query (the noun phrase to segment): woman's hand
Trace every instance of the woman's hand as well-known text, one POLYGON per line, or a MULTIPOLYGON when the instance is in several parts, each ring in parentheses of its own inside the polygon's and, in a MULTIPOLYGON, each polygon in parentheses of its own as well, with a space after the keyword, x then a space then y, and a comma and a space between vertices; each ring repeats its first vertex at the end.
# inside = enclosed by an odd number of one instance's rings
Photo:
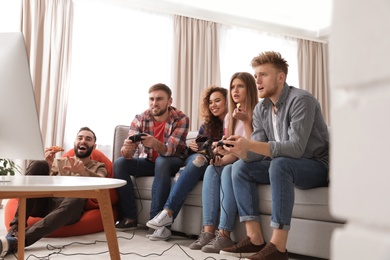
POLYGON ((223 158, 219 155, 217 155, 212 159, 210 161, 210 165, 220 166, 224 166, 223 158))
POLYGON ((198 150, 198 146, 195 140, 193 140, 189 143, 189 147, 192 151, 197 152, 198 150))
POLYGON ((250 121, 250 117, 248 113, 247 113, 245 109, 241 108, 235 108, 232 115, 234 119, 240 120, 244 122, 250 121))

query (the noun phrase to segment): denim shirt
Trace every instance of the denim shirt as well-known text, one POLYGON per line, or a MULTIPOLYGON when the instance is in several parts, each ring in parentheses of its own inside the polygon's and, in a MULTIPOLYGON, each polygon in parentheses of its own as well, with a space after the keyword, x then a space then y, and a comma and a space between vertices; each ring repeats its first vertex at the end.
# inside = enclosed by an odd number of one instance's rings
MULTIPOLYGON (((252 134, 251 139, 262 142, 267 142, 270 144, 271 158, 280 157, 287 157, 299 159, 304 158, 321 161, 327 167, 329 167, 329 136, 327 126, 323 118, 318 100, 307 91, 290 86, 285 83, 281 94, 276 106, 278 112, 276 116, 277 130, 280 138, 280 142, 276 142, 272 121, 273 105, 272 101, 268 98, 262 100, 256 105, 253 115, 253 126, 254 130, 252 134)), ((247 161, 253 161, 262 160, 265 156, 251 152, 249 151, 247 161)))

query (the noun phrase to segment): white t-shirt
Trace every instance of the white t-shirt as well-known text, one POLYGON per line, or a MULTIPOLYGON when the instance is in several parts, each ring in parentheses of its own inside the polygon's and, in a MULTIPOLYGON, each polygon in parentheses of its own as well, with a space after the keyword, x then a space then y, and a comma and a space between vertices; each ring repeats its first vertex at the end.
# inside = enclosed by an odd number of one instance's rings
MULTIPOLYGON (((237 135, 245 137, 246 138, 251 138, 249 137, 251 136, 247 137, 245 133, 245 129, 243 121, 237 119, 236 124, 234 131, 234 135, 237 135)), ((229 114, 226 114, 224 121, 224 135, 226 135, 228 131, 227 129, 228 129, 229 118, 229 114)))

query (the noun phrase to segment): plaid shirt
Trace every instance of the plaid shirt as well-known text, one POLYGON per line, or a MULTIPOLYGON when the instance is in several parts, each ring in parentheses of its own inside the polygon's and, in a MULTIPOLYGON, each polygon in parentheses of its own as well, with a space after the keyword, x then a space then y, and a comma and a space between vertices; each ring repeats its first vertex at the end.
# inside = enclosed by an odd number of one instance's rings
MULTIPOLYGON (((185 158, 187 154, 186 149, 186 139, 189 129, 189 118, 181 111, 171 106, 169 109, 169 116, 166 123, 164 134, 164 142, 167 150, 164 154, 160 154, 160 156, 175 156, 181 158, 185 158)), ((128 136, 140 133, 146 133, 154 136, 154 118, 149 109, 140 114, 136 115, 130 126, 130 128, 128 136)), ((138 157, 145 158, 152 160, 153 156, 153 149, 145 147, 140 143, 137 150, 135 155, 138 155, 138 157)))

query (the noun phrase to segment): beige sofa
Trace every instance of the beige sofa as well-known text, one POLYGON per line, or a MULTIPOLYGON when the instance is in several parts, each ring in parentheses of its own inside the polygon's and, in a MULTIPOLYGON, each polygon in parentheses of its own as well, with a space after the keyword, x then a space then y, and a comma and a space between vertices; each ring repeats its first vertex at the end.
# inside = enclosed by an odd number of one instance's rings
MULTIPOLYGON (((342 227, 344 222, 331 216, 328 203, 328 188, 323 187, 309 190, 302 190, 296 189, 295 196, 295 203, 287 247, 289 251, 293 253, 322 258, 329 259, 330 255, 330 241, 333 230, 338 227, 342 227)), ((188 235, 198 235, 202 228, 202 181, 199 182, 188 196, 177 218, 172 226, 172 230, 184 233, 188 235)), ((138 219, 139 224, 145 225, 149 218, 149 214, 151 203, 151 190, 153 177, 140 177, 133 181, 136 188, 136 194, 139 214, 138 219)), ((259 185, 258 190, 260 202, 261 224, 266 241, 269 241, 273 230, 270 228, 271 202, 271 193, 269 185, 259 185)), ((120 151, 124 139, 127 137, 129 126, 118 125, 115 129, 114 135, 113 152, 113 161, 121 156, 120 151)), ((244 224, 240 223, 237 218, 235 230, 233 233, 233 240, 236 242, 246 237, 244 224)), ((197 132, 190 132, 187 138, 188 141, 196 137, 197 132)))

